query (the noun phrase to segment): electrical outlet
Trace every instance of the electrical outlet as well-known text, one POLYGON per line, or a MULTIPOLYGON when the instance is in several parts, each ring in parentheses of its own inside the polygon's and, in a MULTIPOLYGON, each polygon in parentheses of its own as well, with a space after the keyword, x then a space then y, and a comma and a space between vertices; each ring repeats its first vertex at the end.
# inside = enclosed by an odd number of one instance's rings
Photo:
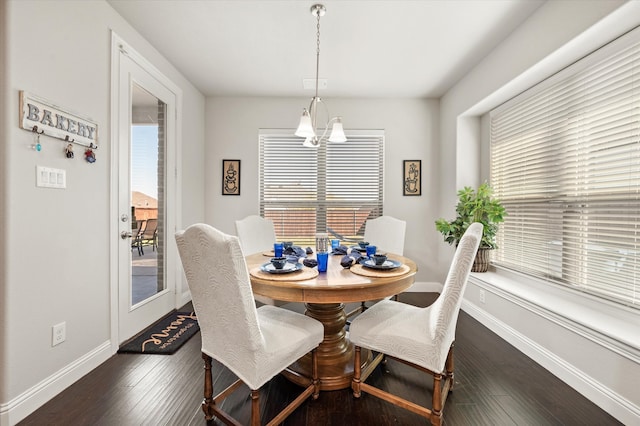
POLYGON ((62 323, 57 324, 52 327, 52 346, 55 346, 65 341, 66 337, 66 322, 62 322, 62 323))
POLYGON ((484 289, 480 289, 479 292, 479 299, 480 303, 484 304, 485 302, 485 291, 484 289))

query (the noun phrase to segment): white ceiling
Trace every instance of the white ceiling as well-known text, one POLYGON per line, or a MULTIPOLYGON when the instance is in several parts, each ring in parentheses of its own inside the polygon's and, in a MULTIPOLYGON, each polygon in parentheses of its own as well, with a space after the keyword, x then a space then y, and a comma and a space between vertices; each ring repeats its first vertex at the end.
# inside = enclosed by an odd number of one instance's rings
MULTIPOLYGON (((543 0, 326 0, 327 14, 321 18, 320 77, 328 80, 327 89, 321 90, 321 95, 336 97, 440 97, 540 6, 543 0)), ((295 0, 107 0, 113 7, 206 96, 313 96, 313 90, 304 89, 302 79, 315 78, 316 40, 316 19, 308 10, 317 1, 295 0)))

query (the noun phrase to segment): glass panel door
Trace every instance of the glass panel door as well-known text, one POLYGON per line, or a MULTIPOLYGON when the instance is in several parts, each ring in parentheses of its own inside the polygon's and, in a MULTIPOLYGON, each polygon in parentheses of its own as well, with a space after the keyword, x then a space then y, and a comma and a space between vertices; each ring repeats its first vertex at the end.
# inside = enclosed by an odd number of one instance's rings
POLYGON ((135 306, 165 289, 162 268, 164 251, 159 241, 164 239, 164 227, 162 221, 164 216, 163 199, 164 166, 163 161, 165 126, 164 120, 166 105, 153 95, 134 83, 132 88, 131 133, 130 155, 131 163, 130 181, 131 191, 132 243, 131 272, 131 304, 135 306))
POLYGON ((119 244, 117 269, 118 273, 118 344, 122 343, 135 335, 173 309, 176 303, 175 263, 167 253, 174 248, 167 243, 166 230, 175 228, 175 207, 167 203, 168 194, 175 194, 175 174, 166 172, 175 168, 173 155, 176 143, 177 97, 170 84, 130 48, 119 48, 117 115, 117 160, 113 166, 118 175, 117 193, 118 205, 118 238, 119 244))

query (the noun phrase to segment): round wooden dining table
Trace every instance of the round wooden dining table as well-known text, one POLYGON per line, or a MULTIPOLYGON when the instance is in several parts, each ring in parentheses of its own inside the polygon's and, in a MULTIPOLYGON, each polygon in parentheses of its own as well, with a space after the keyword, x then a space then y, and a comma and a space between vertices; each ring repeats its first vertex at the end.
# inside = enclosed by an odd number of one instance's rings
MULTIPOLYGON (((353 371, 353 346, 348 339, 348 333, 345 326, 347 317, 345 310, 346 303, 381 299, 401 293, 413 284, 417 268, 415 262, 402 256, 387 253, 388 259, 401 263, 400 267, 388 270, 369 269, 358 264, 349 268, 343 268, 340 263, 342 255, 329 255, 327 272, 318 272, 316 268, 308 268, 304 266, 298 271, 285 274, 270 274, 261 270, 260 266, 270 261, 269 253, 256 253, 246 257, 253 292, 277 300, 289 302, 304 302, 306 309, 305 314, 320 321, 324 326, 324 338, 318 349, 318 369, 321 390, 336 390, 350 387, 353 371)), ((306 385, 311 374, 311 357, 307 355, 289 367, 283 374, 290 380, 301 385, 306 385)), ((370 363, 372 355, 364 349, 361 356, 363 369, 370 363)))

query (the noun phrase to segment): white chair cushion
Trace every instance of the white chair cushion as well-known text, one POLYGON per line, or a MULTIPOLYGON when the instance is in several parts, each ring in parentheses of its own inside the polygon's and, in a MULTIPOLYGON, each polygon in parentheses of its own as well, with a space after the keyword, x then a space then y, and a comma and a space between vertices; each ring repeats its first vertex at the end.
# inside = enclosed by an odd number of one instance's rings
POLYGON ((260 330, 262 334, 263 345, 250 352, 243 350, 233 351, 231 346, 224 355, 224 360, 218 358, 215 352, 210 352, 204 346, 202 351, 213 358, 218 360, 224 364, 252 389, 257 389, 291 364, 318 346, 323 339, 324 329, 321 323, 309 317, 277 307, 266 305, 257 309, 257 316, 260 330))
POLYGON ((356 345, 403 359, 438 373, 443 372, 448 351, 455 338, 455 329, 464 291, 483 232, 482 224, 474 223, 468 229, 462 238, 452 261, 442 293, 430 307, 420 308, 389 300, 380 301, 353 320, 350 327, 350 339, 356 345))
POLYGON ((441 341, 443 336, 436 336, 436 331, 430 321, 430 308, 421 308, 390 300, 382 300, 358 316, 352 323, 349 330, 350 340, 356 345, 390 355, 416 364, 435 372, 443 372, 449 346, 444 347, 441 341))

